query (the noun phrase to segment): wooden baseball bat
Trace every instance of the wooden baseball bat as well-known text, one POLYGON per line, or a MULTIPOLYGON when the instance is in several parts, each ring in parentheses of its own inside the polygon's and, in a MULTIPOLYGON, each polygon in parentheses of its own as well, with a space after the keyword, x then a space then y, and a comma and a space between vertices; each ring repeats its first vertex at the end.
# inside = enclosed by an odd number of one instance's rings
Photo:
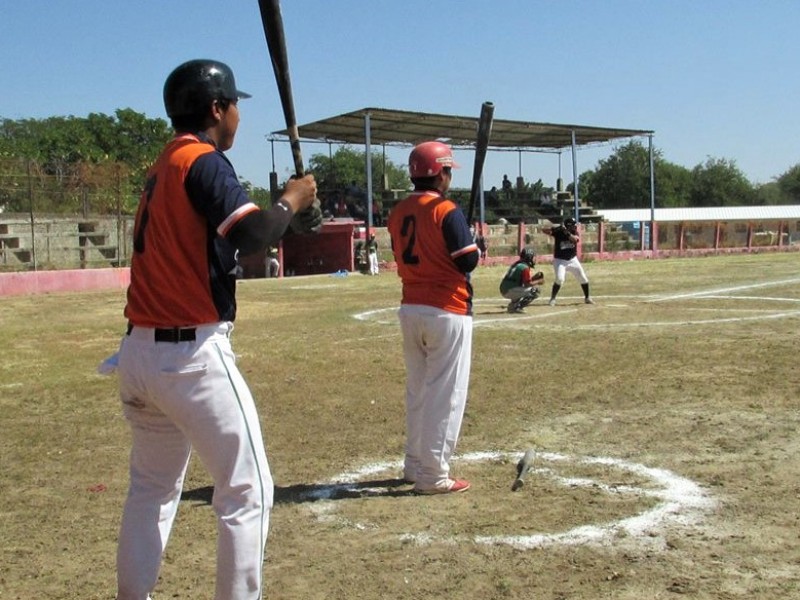
POLYGON ((482 104, 478 127, 475 151, 475 159, 467 222, 471 225, 473 220, 475 205, 480 194, 481 178, 486 155, 492 128, 494 108, 493 103, 487 101, 482 104))
POLYGON ((533 466, 535 455, 535 449, 528 449, 518 463, 517 468, 517 476, 512 486, 512 491, 516 491, 522 487, 523 487, 525 477, 533 466))
POLYGON ((280 0, 259 0, 262 23, 275 76, 289 138, 296 173, 297 177, 302 177, 305 173, 294 105, 289 66, 287 49, 280 4, 280 0))
MULTIPOLYGON (((259 0, 262 23, 276 80, 289 138, 296 176, 303 177, 305 173, 293 98, 287 50, 280 4, 280 0, 259 0)), ((319 198, 315 198, 313 204, 296 215, 291 224, 291 229, 297 233, 318 233, 321 229, 321 211, 319 198), (312 216, 316 213, 320 217, 319 223, 308 231, 302 223, 303 215, 312 216)))

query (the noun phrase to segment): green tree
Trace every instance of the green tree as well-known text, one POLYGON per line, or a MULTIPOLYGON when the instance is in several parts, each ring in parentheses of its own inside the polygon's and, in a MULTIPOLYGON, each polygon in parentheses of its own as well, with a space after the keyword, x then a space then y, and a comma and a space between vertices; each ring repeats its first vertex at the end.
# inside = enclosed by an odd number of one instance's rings
POLYGON ((650 200, 649 152, 638 141, 631 141, 620 148, 608 158, 600 161, 594 173, 582 176, 579 181, 579 195, 589 200, 593 205, 603 208, 634 208, 649 207, 650 200))
POLYGON ((685 167, 660 159, 655 162, 655 192, 656 206, 666 208, 689 206, 692 181, 692 172, 685 167))
POLYGON ((164 119, 149 119, 145 115, 129 109, 118 109, 113 117, 103 114, 91 113, 86 120, 86 126, 91 135, 93 147, 100 151, 100 160, 111 160, 126 164, 131 172, 131 177, 142 182, 146 171, 155 160, 163 147, 173 135, 172 129, 164 119))
POLYGON ((777 179, 777 184, 785 198, 786 203, 800 203, 800 164, 797 164, 779 177, 777 179))
POLYGON ((701 207, 739 206, 753 204, 756 198, 756 194, 753 186, 732 160, 712 158, 710 156, 704 164, 698 164, 692 171, 692 182, 690 196, 690 206, 701 207))
POLYGON ((270 191, 264 188, 259 187, 246 180, 242 180, 240 183, 250 199, 258 206, 264 209, 270 208, 272 204, 270 191))
POLYGON ((791 201, 781 189, 777 181, 773 181, 768 183, 760 185, 755 188, 755 202, 759 205, 778 205, 792 203, 791 201))
MULTIPOLYGON (((581 174, 579 182, 579 194, 594 206, 600 208, 649 208, 651 203, 650 151, 639 142, 634 140, 621 147, 609 158, 599 161, 597 169, 587 171, 581 174)), ((664 160, 660 151, 656 149, 653 153, 655 204, 659 207, 688 206, 690 199, 692 173, 688 169, 664 160)))
MULTIPOLYGON (((322 193, 341 189, 354 181, 359 187, 366 188, 366 152, 357 150, 347 146, 340 146, 332 156, 321 154, 314 154, 309 161, 309 172, 313 173, 322 193)), ((404 168, 387 159, 385 163, 382 155, 372 153, 372 189, 378 193, 384 189, 383 180, 386 175, 389 189, 409 189, 410 181, 404 168)))
MULTIPOLYGON (((113 116, 94 113, 85 118, 71 116, 16 120, 4 119, 0 122, 0 157, 19 161, 25 168, 20 173, 33 173, 37 179, 34 185, 37 210, 59 211, 92 210, 104 211, 115 210, 130 212, 135 208, 145 172, 172 135, 171 127, 162 119, 151 119, 130 109, 118 109, 113 116)), ((28 206, 30 200, 15 192, 3 198, 8 210, 16 209, 18 205, 28 206)), ((11 189, 0 182, 2 189, 11 189)), ((19 183, 19 176, 14 183, 19 183)))

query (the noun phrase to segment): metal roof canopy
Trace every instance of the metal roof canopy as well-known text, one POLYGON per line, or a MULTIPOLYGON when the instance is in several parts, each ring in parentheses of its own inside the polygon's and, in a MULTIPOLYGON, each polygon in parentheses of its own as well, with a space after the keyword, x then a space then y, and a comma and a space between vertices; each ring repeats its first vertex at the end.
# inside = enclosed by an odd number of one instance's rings
MULTIPOLYGON (((479 118, 376 108, 364 108, 297 127, 299 138, 326 142, 362 144, 366 145, 367 193, 367 228, 372 229, 372 207, 371 144, 388 145, 412 145, 429 140, 438 140, 459 148, 472 148, 476 144, 479 118)), ((576 221, 580 219, 579 207, 578 174, 576 150, 578 146, 607 142, 616 139, 644 136, 649 137, 651 215, 653 213, 655 202, 653 163, 653 131, 517 121, 494 119, 488 149, 509 151, 559 152, 571 147, 574 188, 574 213, 576 221)), ((480 192, 481 222, 484 214, 483 192, 481 188, 480 192)), ((272 133, 288 137, 288 128, 272 133)))
MULTIPOLYGON (((479 117, 470 117, 377 108, 364 108, 351 112, 342 114, 299 126, 298 131, 301 138, 337 143, 395 145, 414 145, 423 141, 436 139, 457 147, 466 148, 475 146, 479 117)), ((494 119, 489 147, 495 149, 545 151, 558 151, 572 147, 607 142, 616 139, 652 135, 653 131, 645 130, 544 123, 494 119)), ((288 129, 271 132, 275 135, 288 136, 288 129)))

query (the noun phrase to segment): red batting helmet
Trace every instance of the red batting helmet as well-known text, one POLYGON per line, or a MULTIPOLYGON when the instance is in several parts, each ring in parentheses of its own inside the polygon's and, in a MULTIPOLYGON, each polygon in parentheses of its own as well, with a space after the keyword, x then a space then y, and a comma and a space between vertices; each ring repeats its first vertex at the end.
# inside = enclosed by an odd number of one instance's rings
POLYGON ((445 167, 459 168, 459 165, 454 162, 451 148, 446 144, 435 141, 419 143, 412 151, 409 158, 409 170, 411 178, 432 177, 437 176, 441 171, 445 167))

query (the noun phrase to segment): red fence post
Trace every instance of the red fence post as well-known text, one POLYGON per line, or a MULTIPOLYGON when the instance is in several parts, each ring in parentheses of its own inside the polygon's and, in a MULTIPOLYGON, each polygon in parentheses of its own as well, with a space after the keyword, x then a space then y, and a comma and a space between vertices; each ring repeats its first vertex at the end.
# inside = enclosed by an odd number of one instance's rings
POLYGON ((598 253, 601 259, 604 255, 605 241, 605 221, 600 221, 598 225, 598 253))

